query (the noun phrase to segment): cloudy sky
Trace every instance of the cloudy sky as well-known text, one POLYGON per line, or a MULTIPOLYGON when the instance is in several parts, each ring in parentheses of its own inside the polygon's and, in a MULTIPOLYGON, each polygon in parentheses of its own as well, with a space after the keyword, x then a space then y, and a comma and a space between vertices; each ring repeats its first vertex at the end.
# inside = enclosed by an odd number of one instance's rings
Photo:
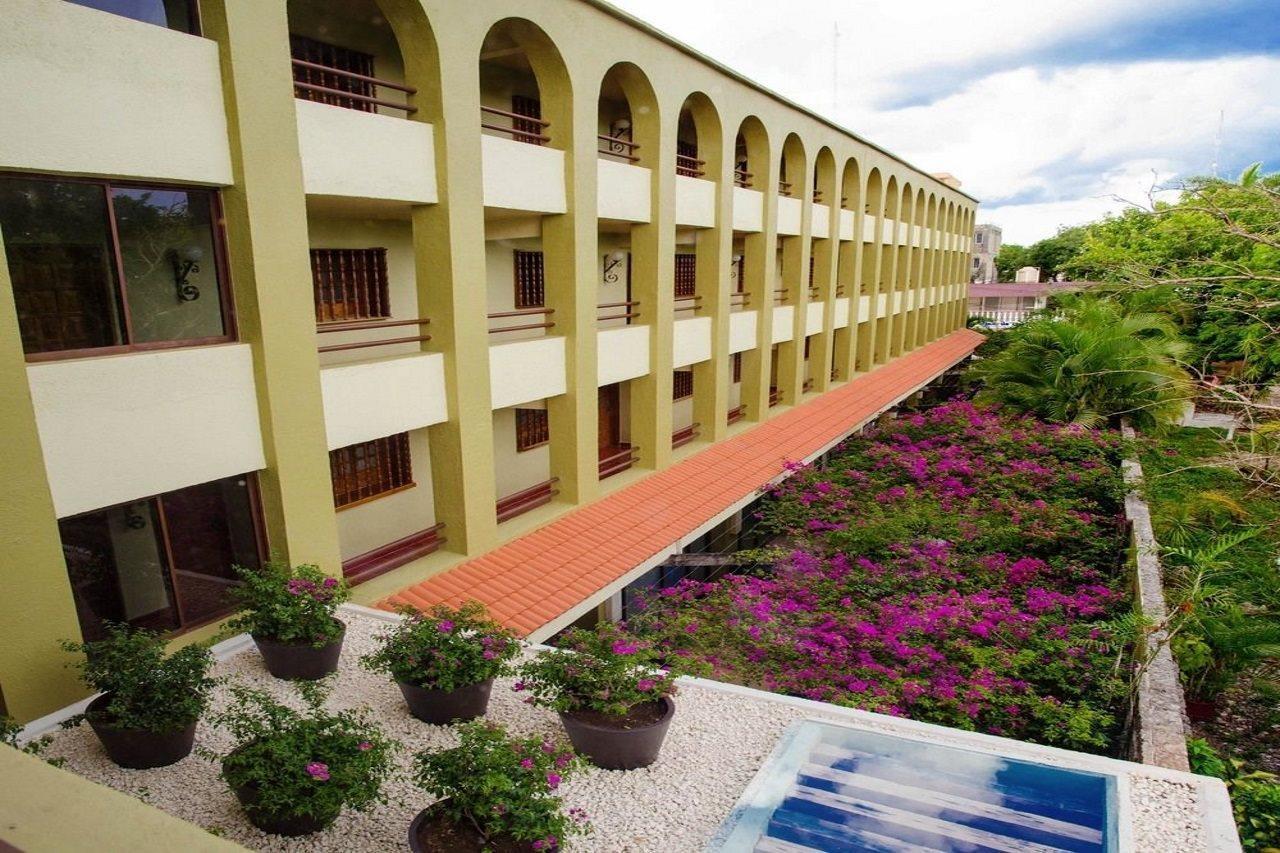
POLYGON ((1235 175, 1250 163, 1263 160, 1269 171, 1280 169, 1280 0, 913 0, 612 0, 615 4, 777 92, 832 118, 928 171, 952 171, 983 204, 979 219, 1003 226, 1006 242, 1028 243, 1054 233, 1059 226, 1087 222, 1122 206, 1114 197, 1144 199, 1155 181, 1171 186, 1185 176, 1210 173, 1222 114, 1221 175, 1235 175))

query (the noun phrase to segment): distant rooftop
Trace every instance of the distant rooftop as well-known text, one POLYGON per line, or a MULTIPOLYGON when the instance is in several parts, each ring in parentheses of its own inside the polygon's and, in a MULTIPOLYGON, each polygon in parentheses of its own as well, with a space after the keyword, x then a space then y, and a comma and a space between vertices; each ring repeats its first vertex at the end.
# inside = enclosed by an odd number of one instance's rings
POLYGON ((1003 283, 974 283, 969 285, 969 297, 1001 297, 1042 296, 1050 293, 1069 292, 1095 286, 1095 282, 1082 281, 1078 282, 1003 283))

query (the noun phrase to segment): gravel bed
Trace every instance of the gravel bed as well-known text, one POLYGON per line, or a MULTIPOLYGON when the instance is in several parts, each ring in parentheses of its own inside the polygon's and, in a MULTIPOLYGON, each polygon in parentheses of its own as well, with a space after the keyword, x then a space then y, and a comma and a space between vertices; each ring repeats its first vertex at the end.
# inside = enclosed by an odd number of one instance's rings
MULTIPOLYGON (((569 843, 571 851, 698 851, 706 845, 790 723, 800 719, 828 719, 849 724, 839 713, 816 713, 810 708, 691 684, 681 687, 677 710, 659 760, 649 768, 627 772, 588 769, 561 787, 566 805, 586 809, 594 831, 569 843)), ((109 762, 87 724, 55 733, 47 755, 65 759, 67 769, 138 798, 251 849, 278 851, 364 851, 405 849, 409 820, 432 800, 400 774, 387 785, 390 802, 365 813, 346 812, 325 832, 293 840, 259 832, 245 819, 237 801, 218 776, 218 766, 194 755, 166 768, 128 771, 109 762)), ((360 613, 343 613, 348 626, 341 662, 329 703, 334 708, 367 706, 387 732, 405 746, 400 765, 407 770, 413 752, 455 746, 451 728, 427 725, 411 717, 395 684, 358 666, 358 658, 375 647, 375 638, 387 625, 360 613)), ((1199 836, 1198 798, 1194 786, 1131 774, 1137 850, 1200 850, 1189 841, 1199 836)), ((524 704, 506 681, 497 682, 487 716, 517 734, 564 734, 554 713, 524 704)), ((219 664, 214 672, 287 698, 294 695, 290 686, 268 675, 256 651, 250 648, 219 664)), ((231 746, 228 736, 202 723, 197 730, 197 744, 225 753, 231 746)), ((867 723, 867 727, 894 732, 893 721, 867 723)))

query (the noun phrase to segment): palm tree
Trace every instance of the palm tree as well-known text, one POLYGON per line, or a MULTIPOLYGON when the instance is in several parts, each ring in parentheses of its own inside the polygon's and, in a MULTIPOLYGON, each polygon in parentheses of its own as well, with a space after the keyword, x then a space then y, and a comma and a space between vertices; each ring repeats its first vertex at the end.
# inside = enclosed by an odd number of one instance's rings
POLYGON ((972 372, 981 385, 978 397, 1032 414, 1044 420, 1093 426, 1127 417, 1141 430, 1177 421, 1188 393, 1188 376, 1177 362, 1189 349, 1167 317, 1152 313, 1127 313, 1118 302, 1104 298, 1085 296, 1068 301, 1058 315, 1036 317, 1011 330, 1009 346, 995 356, 979 361, 972 372))

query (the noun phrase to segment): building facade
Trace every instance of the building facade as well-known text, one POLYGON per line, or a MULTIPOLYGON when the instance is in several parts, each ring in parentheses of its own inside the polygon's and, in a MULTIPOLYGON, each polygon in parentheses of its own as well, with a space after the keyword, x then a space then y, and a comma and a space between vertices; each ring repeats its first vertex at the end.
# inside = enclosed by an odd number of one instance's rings
POLYGON ((980 320, 982 327, 1004 329, 1017 325, 1048 306, 1049 298, 1055 294, 1072 292, 1091 286, 1091 282, 1032 282, 987 284, 975 283, 970 285, 968 292, 968 317, 980 320))
POLYGON ((1002 244, 1002 228, 991 224, 978 224, 974 230, 972 257, 970 261, 970 282, 985 284, 999 282, 999 274, 995 261, 1002 244))
MULTIPOLYGON (((441 0, 209 0, 123 4, 12 0, 0 39, 0 70, 23 83, 0 93, 0 377, 8 401, 0 417, 12 478, 0 501, 0 605, 6 641, 0 651, 0 688, 7 713, 29 720, 79 696, 57 640, 97 634, 108 619, 171 632, 179 642, 211 636, 227 613, 232 564, 252 565, 272 555, 350 578, 358 602, 373 603, 529 532, 923 349, 963 326, 975 200, 856 136, 766 91, 607 5, 582 0, 464 3, 441 0)), ((612 592, 583 588, 585 606, 612 592)))

